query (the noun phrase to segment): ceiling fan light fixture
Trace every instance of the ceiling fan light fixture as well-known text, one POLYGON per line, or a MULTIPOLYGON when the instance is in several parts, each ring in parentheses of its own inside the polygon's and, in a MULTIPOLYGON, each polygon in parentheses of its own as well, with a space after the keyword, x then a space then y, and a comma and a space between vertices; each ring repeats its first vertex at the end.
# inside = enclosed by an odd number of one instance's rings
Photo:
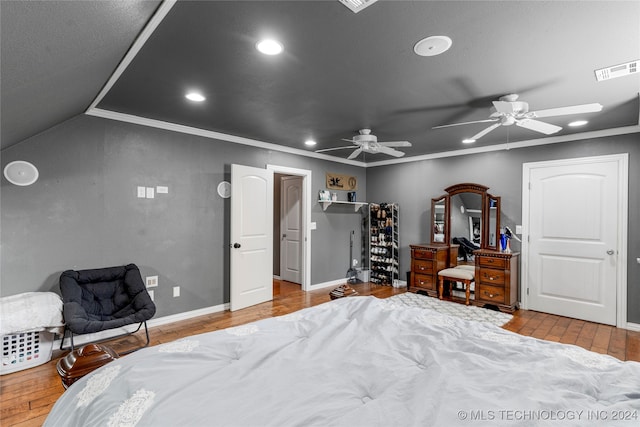
POLYGON ((206 99, 201 93, 197 92, 188 92, 185 96, 185 98, 193 102, 202 102, 206 100, 206 99))
POLYGON ((284 48, 282 44, 276 40, 272 39, 264 39, 256 43, 257 50, 266 55, 277 55, 283 52, 284 48))
POLYGON ((569 127, 577 127, 586 125, 589 122, 586 120, 576 120, 578 121, 574 121, 568 124, 569 127))
POLYGON ((462 140, 462 143, 466 144, 470 144, 476 142, 476 140, 471 138, 466 138, 462 140))
POLYGON ((452 43, 451 37, 443 36, 431 36, 418 41, 414 46, 414 51, 417 55, 422 56, 435 56, 441 54, 445 52, 451 47, 452 43))
POLYGON ((304 145, 311 146, 315 146, 317 144, 315 140, 311 139, 307 139, 304 143, 306 144, 304 145))

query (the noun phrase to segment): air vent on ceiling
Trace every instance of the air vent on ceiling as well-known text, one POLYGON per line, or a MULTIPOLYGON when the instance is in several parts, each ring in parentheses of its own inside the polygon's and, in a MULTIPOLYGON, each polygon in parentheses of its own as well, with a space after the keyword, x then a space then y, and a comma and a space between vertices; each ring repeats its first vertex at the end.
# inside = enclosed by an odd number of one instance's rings
POLYGON ((357 13, 362 10, 374 3, 378 1, 379 0, 340 0, 338 1, 347 7, 352 11, 355 13, 357 13))
POLYGON ((628 75, 633 74, 638 72, 638 67, 640 60, 636 60, 630 62, 609 67, 601 69, 595 71, 597 81, 607 80, 628 75))

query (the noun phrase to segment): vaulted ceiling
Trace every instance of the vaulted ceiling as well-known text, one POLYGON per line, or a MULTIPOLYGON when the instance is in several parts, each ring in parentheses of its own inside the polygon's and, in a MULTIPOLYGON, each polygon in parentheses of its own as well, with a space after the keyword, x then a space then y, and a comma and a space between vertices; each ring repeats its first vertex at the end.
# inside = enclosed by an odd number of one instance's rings
MULTIPOLYGON (((344 161, 354 150, 342 149, 315 155, 314 150, 340 147, 360 129, 369 127, 380 140, 409 140, 413 146, 401 148, 408 158, 542 141, 545 135, 519 126, 501 126, 469 145, 460 142, 494 123, 485 122, 435 129, 439 125, 489 119, 493 100, 514 92, 534 110, 592 103, 602 103, 603 111, 539 119, 563 128, 551 138, 580 138, 572 134, 592 135, 638 132, 640 73, 598 82, 594 70, 640 59, 640 1, 378 1, 356 14, 337 1, 193 1, 165 2, 124 0, 83 2, 85 1, 1 1, 1 31, 2 149, 9 147, 79 114, 85 113, 305 154, 344 161), (450 49, 438 56, 416 56, 413 45, 427 36, 447 36, 453 41, 450 49), (255 50, 256 41, 266 37, 279 39, 285 51, 270 57, 255 50), (190 90, 199 91, 207 100, 194 104, 183 97, 190 90), (573 128, 566 125, 576 119, 589 120, 586 126, 573 128), (315 148, 304 145, 307 138, 317 141, 315 148)), ((354 160, 371 164, 393 158, 383 154, 363 153, 354 160)))

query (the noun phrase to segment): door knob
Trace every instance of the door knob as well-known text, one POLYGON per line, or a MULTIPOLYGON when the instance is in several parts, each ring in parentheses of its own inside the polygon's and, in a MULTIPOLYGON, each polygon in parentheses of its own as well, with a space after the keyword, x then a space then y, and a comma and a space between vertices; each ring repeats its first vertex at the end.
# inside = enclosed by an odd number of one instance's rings
POLYGON ((283 234, 282 236, 282 240, 284 240, 286 238, 286 234, 283 234))
POLYGON ((611 250, 607 250, 607 254, 612 255, 616 252, 615 251, 610 249, 611 250))
POLYGON ((240 244, 236 242, 236 243, 233 244, 233 248, 236 248, 237 249, 241 247, 241 246, 240 244))

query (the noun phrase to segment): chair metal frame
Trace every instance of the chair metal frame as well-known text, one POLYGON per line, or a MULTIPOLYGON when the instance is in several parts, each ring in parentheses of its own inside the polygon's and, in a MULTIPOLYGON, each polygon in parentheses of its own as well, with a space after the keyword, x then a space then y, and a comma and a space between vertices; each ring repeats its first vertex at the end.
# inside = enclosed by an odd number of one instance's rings
MULTIPOLYGON (((100 343, 135 334, 140 330, 144 323, 144 327, 146 338, 146 343, 139 347, 119 353, 121 355, 125 355, 146 347, 149 345, 150 341, 149 333, 146 320, 145 322, 140 322, 137 329, 133 331, 114 336, 99 340, 93 341, 83 344, 83 345, 91 343, 100 343)), ((74 333, 65 326, 64 330, 60 345, 60 350, 68 350, 75 351, 74 337, 74 333), (63 347, 65 339, 67 336, 67 330, 69 333, 70 343, 70 347, 63 347)), ((75 334, 80 336, 85 334, 75 334)))

